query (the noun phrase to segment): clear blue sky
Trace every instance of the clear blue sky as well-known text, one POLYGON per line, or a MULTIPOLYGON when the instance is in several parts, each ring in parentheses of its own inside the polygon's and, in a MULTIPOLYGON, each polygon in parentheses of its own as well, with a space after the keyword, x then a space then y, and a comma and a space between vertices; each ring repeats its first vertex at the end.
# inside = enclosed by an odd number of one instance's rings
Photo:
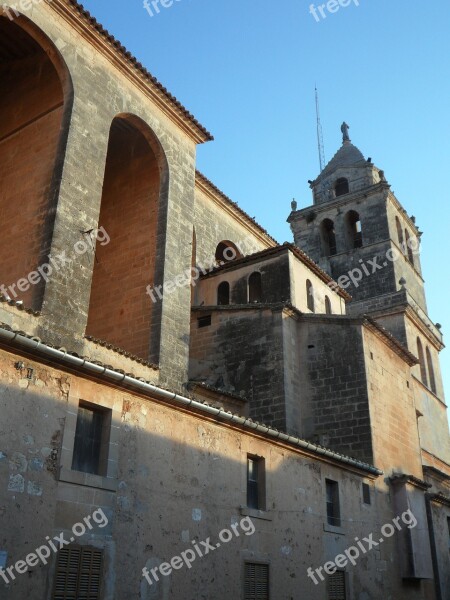
MULTIPOLYGON (((448 0, 358 0, 317 22, 309 12, 310 0, 178 0, 152 17, 144 10, 142 0, 84 0, 83 5, 141 61, 213 134, 216 140, 198 148, 198 168, 281 242, 293 239, 286 221, 293 196, 302 208, 312 203, 307 179, 313 179, 319 174, 315 132, 314 84, 319 87, 326 159, 330 159, 341 143, 340 125, 344 119, 350 124, 352 142, 382 170, 409 214, 414 214, 423 234, 422 259, 430 318, 442 324, 444 335, 450 332, 448 262, 445 245, 450 242, 450 185, 448 178, 450 127, 450 5, 448 0)), ((448 399, 450 395, 450 351, 445 350, 440 357, 448 399)))

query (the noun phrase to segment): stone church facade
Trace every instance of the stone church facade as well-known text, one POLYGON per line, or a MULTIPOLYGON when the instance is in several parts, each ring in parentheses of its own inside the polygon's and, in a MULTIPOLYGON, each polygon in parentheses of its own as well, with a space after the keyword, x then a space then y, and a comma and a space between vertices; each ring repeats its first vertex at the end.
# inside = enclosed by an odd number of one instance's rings
POLYGON ((446 408, 439 363, 443 342, 441 330, 428 316, 420 258, 420 230, 394 195, 384 174, 352 144, 345 126, 342 146, 311 186, 314 204, 288 214, 294 242, 281 245, 196 169, 196 145, 212 140, 211 134, 75 0, 21 2, 21 8, 0 0, 0 198, 2 215, 0 305, 0 596, 4 600, 240 599, 245 600, 445 600, 450 598, 450 451, 446 408))

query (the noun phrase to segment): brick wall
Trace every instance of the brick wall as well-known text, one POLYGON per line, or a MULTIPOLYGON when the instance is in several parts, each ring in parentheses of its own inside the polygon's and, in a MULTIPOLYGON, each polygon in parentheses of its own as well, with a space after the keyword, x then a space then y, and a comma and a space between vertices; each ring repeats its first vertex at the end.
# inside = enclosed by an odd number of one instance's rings
POLYGON ((153 304, 145 289, 147 285, 154 283, 159 190, 159 171, 155 157, 146 139, 138 130, 125 125, 126 121, 119 119, 113 123, 108 151, 99 225, 105 228, 111 240, 107 245, 97 244, 87 329, 87 334, 114 344, 144 359, 149 359, 151 320, 153 304))

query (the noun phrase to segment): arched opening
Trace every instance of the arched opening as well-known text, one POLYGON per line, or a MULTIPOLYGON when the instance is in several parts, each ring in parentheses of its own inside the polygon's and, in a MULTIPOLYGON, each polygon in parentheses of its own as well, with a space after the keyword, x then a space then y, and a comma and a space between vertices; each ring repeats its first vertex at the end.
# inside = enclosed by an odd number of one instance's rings
POLYGON ((87 329, 86 333, 92 337, 107 341, 141 358, 148 360, 150 351, 150 331, 158 327, 152 321, 153 317, 159 315, 163 294, 161 287, 156 285, 157 272, 157 230, 160 201, 163 192, 167 169, 162 151, 154 135, 147 125, 137 118, 129 115, 120 115, 114 119, 111 126, 106 161, 99 225, 105 228, 111 240, 108 245, 97 247, 91 292, 87 329))
POLYGON ((0 253, 2 257, 0 281, 3 285, 2 292, 14 300, 22 300, 26 306, 39 309, 42 303, 45 286, 45 279, 36 272, 39 266, 48 262, 60 183, 69 126, 73 95, 70 75, 57 49, 50 40, 25 17, 19 16, 12 21, 4 16, 0 16, 0 219, 2 227, 0 238, 0 253))
POLYGON ((217 246, 215 254, 215 258, 216 262, 220 265, 230 262, 239 258, 242 258, 242 254, 234 243, 227 240, 225 240, 220 242, 217 246))
POLYGON ((407 229, 405 229, 405 242, 406 248, 405 248, 407 255, 408 260, 414 267, 414 255, 412 250, 412 246, 409 233, 407 229))
POLYGON ((362 247, 362 227, 359 215, 356 211, 351 210, 346 214, 347 235, 349 248, 353 249, 362 247))
POLYGON ((347 179, 345 178, 339 178, 335 183, 334 190, 335 188, 335 196, 337 197, 349 193, 349 183, 347 179))
POLYGON ((336 254, 336 238, 334 224, 331 219, 326 218, 322 221, 321 226, 321 233, 323 252, 325 256, 331 256, 336 254))
POLYGON ((427 374, 424 354, 422 344, 419 338, 417 338, 417 347, 420 370, 421 380, 424 385, 428 386, 427 374))
POLYGON ((219 283, 219 285, 217 291, 217 304, 220 305, 229 305, 230 303, 230 284, 226 281, 219 283))
POLYGON ((428 373, 430 382, 430 386, 431 390, 435 395, 436 393, 436 384, 434 370, 433 363, 430 351, 428 346, 427 345, 426 352, 427 363, 428 369, 428 373))
POLYGON ((331 315, 332 313, 331 302, 329 297, 327 296, 325 296, 325 310, 326 314, 331 315))
POLYGON ((397 216, 395 217, 397 233, 398 243, 403 252, 404 252, 404 243, 403 232, 401 224, 399 219, 397 216))
POLYGON ((249 276, 248 283, 248 293, 249 303, 256 303, 262 301, 262 276, 260 272, 254 272, 249 276))
POLYGON ((313 286, 309 278, 306 282, 307 307, 311 312, 315 311, 314 290, 313 286))

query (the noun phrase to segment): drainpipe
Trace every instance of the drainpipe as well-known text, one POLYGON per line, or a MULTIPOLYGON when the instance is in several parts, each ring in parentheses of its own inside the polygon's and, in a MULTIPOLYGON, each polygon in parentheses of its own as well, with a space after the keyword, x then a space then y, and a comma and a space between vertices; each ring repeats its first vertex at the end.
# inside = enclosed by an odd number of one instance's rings
POLYGON ((250 430, 267 435, 272 438, 295 445, 314 453, 360 469, 377 476, 382 475, 382 471, 373 466, 353 458, 342 455, 333 451, 279 431, 270 427, 255 422, 248 418, 236 415, 222 409, 213 407, 200 402, 157 387, 145 381, 91 362, 83 358, 69 354, 66 350, 53 348, 44 344, 38 337, 31 338, 7 328, 3 323, 0 327, 0 342, 19 347, 33 353, 37 353, 60 363, 65 363, 75 368, 110 381, 125 388, 138 391, 142 393, 149 394, 153 397, 174 402, 185 407, 189 406, 222 420, 236 424, 250 430))

